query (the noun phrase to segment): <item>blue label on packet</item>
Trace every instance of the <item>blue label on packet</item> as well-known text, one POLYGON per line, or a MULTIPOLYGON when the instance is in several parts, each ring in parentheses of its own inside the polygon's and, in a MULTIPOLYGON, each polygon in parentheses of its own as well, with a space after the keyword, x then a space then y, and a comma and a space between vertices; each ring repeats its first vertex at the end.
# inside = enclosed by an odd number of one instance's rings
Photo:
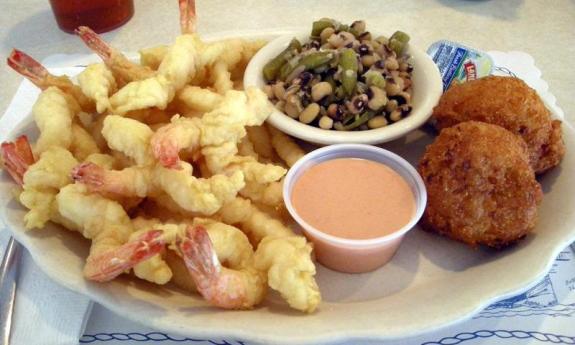
POLYGON ((480 78, 491 74, 493 66, 493 62, 491 58, 488 54, 469 48, 454 42, 443 40, 432 44, 427 51, 428 55, 432 56, 439 69, 442 78, 444 91, 448 89, 453 83, 459 83, 480 78))

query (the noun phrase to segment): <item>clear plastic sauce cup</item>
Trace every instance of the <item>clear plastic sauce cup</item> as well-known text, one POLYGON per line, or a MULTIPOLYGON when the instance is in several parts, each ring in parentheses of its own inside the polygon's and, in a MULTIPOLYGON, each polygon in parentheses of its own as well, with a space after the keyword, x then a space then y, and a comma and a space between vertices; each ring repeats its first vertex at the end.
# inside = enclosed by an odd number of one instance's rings
POLYGON ((339 144, 321 148, 311 152, 303 157, 289 170, 284 181, 283 194, 285 204, 289 212, 301 228, 308 239, 313 242, 317 260, 326 267, 342 272, 357 273, 372 271, 382 266, 390 260, 397 250, 405 234, 415 226, 421 217, 426 206, 427 196, 424 184, 416 169, 408 162, 399 156, 387 150, 374 146, 358 144, 339 144), (318 230, 302 219, 292 204, 292 190, 299 177, 309 168, 323 162, 340 158, 356 158, 369 160, 386 165, 400 175, 408 184, 413 194, 415 202, 415 211, 407 224, 398 230, 383 236, 367 239, 350 239, 334 236, 318 230))

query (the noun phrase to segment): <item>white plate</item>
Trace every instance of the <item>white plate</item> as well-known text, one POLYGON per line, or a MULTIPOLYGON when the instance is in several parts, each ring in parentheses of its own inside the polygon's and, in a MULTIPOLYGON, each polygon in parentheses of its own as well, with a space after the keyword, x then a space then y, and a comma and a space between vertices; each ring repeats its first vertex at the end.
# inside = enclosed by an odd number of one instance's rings
MULTIPOLYGON (((307 315, 289 309, 277 295, 271 294, 263 305, 252 311, 224 311, 207 306, 201 299, 170 286, 162 287, 126 277, 104 284, 88 282, 82 278, 82 268, 90 244, 77 234, 51 225, 42 230, 24 232, 23 217, 25 211, 12 196, 13 184, 4 173, 0 178, 0 204, 3 219, 19 241, 26 247, 39 267, 55 281, 70 289, 86 295, 118 314, 153 328, 197 338, 232 339, 267 344, 323 344, 362 339, 380 340, 410 336, 450 325, 468 318, 494 301, 513 295, 532 286, 546 274, 558 252, 575 239, 575 184, 572 179, 575 174, 575 130, 564 122, 563 131, 568 152, 561 164, 541 178, 545 195, 539 210, 539 221, 535 232, 515 246, 500 252, 471 248, 453 241, 418 230, 409 232, 392 262, 373 273, 357 275, 341 274, 318 266, 317 278, 324 300, 315 314, 307 315)), ((16 95, 14 102, 22 112, 12 110, 0 120, 0 140, 6 140, 5 130, 15 128, 11 137, 23 133, 34 135, 35 131, 29 111, 37 93, 27 82, 16 95)), ((403 156, 414 165, 433 138, 422 131, 414 131, 407 137, 388 143, 384 147, 403 156)))

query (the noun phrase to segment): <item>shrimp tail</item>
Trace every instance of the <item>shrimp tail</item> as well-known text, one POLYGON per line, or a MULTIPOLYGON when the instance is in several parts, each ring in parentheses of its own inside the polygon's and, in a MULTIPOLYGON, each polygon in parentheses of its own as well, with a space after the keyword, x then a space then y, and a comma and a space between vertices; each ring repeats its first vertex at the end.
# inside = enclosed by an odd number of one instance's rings
POLYGON ((180 242, 179 246, 185 263, 187 268, 195 279, 206 281, 219 274, 221 269, 220 264, 206 229, 202 226, 196 226, 186 228, 186 235, 180 242))
POLYGON ((105 170, 101 167, 91 162, 86 162, 74 167, 71 173, 72 179, 77 182, 87 185, 91 190, 96 190, 103 186, 105 177, 105 170))
POLYGON ((20 74, 25 77, 40 88, 45 88, 42 82, 48 74, 48 72, 44 66, 43 66, 37 61, 25 53, 17 49, 13 49, 11 53, 7 59, 7 64, 13 69, 20 74))
POLYGON ((95 257, 90 257, 84 268, 84 274, 87 279, 100 282, 110 281, 127 270, 157 254, 165 247, 165 241, 160 230, 150 230, 137 238, 113 250, 105 252, 95 257))
POLYGON ((185 238, 179 242, 179 248, 182 254, 185 265, 193 279, 196 285, 198 292, 211 304, 222 308, 231 309, 245 309, 246 291, 240 277, 227 270, 228 274, 224 274, 224 271, 218 259, 212 243, 205 228, 200 225, 187 227, 185 238))
MULTIPOLYGON (((160 140, 152 138, 152 149, 154 157, 160 161, 161 165, 167 168, 174 169, 181 169, 180 161, 179 156, 179 146, 170 138, 163 138, 160 140)), ((159 131, 162 129, 160 127, 159 131)))
POLYGON ((196 15, 195 0, 179 0, 180 18, 180 22, 181 30, 182 34, 190 34, 195 33, 196 29, 196 15))
POLYGON ((35 160, 30 145, 26 136, 22 135, 13 142, 6 142, 2 143, 0 148, 3 164, 6 170, 17 183, 22 186, 23 184, 23 177, 29 166, 34 164, 35 160))
POLYGON ((79 26, 75 31, 86 45, 93 51, 101 57, 104 61, 108 61, 112 58, 113 50, 100 36, 87 26, 79 26))

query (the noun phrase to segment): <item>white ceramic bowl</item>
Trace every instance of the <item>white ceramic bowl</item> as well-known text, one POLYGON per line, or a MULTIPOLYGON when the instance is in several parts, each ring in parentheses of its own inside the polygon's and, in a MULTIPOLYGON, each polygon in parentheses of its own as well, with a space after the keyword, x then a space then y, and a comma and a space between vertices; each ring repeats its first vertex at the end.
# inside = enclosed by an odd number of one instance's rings
POLYGON ((372 271, 386 264, 393 256, 397 250, 405 234, 415 226, 423 214, 427 200, 426 188, 419 174, 411 164, 401 157, 387 150, 375 146, 358 144, 339 144, 324 147, 311 152, 300 159, 289 171, 284 181, 283 194, 285 205, 291 215, 301 227, 304 233, 314 244, 314 248, 318 261, 327 267, 341 272, 352 273, 360 273, 372 271), (315 228, 299 216, 291 201, 291 197, 294 184, 305 171, 320 163, 339 158, 360 158, 383 164, 390 168, 401 176, 408 183, 416 203, 416 207, 410 221, 402 228, 390 234, 376 238, 360 240, 343 238, 327 234, 315 228))
MULTIPOLYGON (((412 110, 409 116, 395 123, 381 128, 362 131, 344 131, 326 130, 302 123, 275 109, 268 119, 269 123, 284 132, 300 139, 314 143, 324 145, 328 144, 347 143, 376 144, 387 142, 402 136, 424 124, 432 113, 433 108, 438 102, 443 90, 442 80, 436 64, 426 53, 410 44, 407 45, 407 54, 411 55, 414 68, 412 76, 413 87, 412 110)), ((262 71, 265 64, 276 56, 287 47, 292 38, 296 37, 302 42, 309 41, 309 32, 301 33, 296 32, 275 39, 261 49, 252 59, 248 65, 244 77, 244 87, 255 86, 263 88, 266 83, 263 78, 262 71)))

